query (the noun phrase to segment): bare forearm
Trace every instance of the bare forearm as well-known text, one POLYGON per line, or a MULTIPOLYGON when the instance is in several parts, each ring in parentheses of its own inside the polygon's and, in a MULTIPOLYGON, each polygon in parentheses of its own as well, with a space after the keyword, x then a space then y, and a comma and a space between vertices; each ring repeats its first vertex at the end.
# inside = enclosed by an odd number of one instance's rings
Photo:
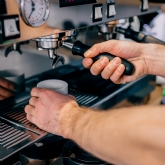
POLYGON ((159 164, 160 165, 165 164, 164 154, 165 150, 165 141, 164 143, 165 135, 165 107, 141 107, 139 110, 139 106, 135 108, 116 110, 105 112, 100 112, 82 108, 79 109, 80 114, 76 118, 76 122, 71 126, 72 132, 68 137, 73 140, 83 148, 101 159, 105 160, 105 161, 120 165, 142 165, 146 165, 150 164, 155 165, 159 164))
POLYGON ((156 44, 144 44, 143 47, 142 55, 145 59, 146 63, 147 66, 148 64, 148 74, 151 74, 160 76, 165 77, 165 71, 164 73, 165 69, 165 46, 156 44))

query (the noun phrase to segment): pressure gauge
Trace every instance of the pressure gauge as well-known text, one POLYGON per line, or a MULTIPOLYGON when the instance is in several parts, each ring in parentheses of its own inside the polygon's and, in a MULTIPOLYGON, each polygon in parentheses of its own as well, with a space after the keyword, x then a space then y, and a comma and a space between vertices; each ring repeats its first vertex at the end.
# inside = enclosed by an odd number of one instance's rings
POLYGON ((28 26, 37 27, 38 27, 44 24, 48 18, 49 16, 49 4, 48 0, 20 0, 20 10, 21 16, 24 21, 28 26))

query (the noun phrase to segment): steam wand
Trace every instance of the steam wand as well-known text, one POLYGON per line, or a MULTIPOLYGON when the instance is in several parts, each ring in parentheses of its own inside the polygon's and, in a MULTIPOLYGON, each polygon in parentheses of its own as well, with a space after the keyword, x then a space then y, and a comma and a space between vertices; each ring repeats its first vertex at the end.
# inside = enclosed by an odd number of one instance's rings
POLYGON ((145 35, 145 34, 141 32, 137 32, 131 29, 131 26, 130 26, 126 29, 121 27, 117 27, 116 30, 116 32, 123 34, 126 38, 129 38, 137 42, 144 43, 153 43, 158 44, 165 45, 165 42, 162 41, 154 37, 149 35, 145 35))
MULTIPOLYGON (((72 43, 65 41, 62 42, 62 46, 63 46, 71 50, 72 50, 72 54, 74 55, 78 55, 84 57, 84 54, 89 48, 90 50, 90 46, 88 46, 84 44, 79 41, 74 42, 76 43, 72 43)), ((135 70, 134 65, 125 59, 121 58, 122 62, 123 65, 124 63, 125 69, 125 70, 123 74, 126 75, 131 75, 133 74, 135 70)), ((110 60, 113 60, 116 56, 113 55, 109 53, 104 52, 106 53, 102 53, 93 58, 93 60, 94 62, 98 60, 102 57, 106 57, 110 60)))

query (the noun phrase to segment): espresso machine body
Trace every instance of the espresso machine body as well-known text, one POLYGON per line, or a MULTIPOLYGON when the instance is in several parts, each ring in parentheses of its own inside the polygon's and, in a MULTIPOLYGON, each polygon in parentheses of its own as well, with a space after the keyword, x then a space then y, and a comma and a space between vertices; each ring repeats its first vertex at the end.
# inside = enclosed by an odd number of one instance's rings
MULTIPOLYGON (((149 7, 147 0, 136 0, 135 3, 127 1, 123 2, 119 0, 58 0, 0 0, 0 49, 12 44, 12 50, 19 50, 19 45, 26 43, 30 40, 36 41, 37 50, 47 49, 50 58, 54 60, 54 56, 63 61, 56 53, 56 49, 61 46, 61 41, 70 40, 79 35, 83 29, 89 28, 91 30, 96 30, 99 26, 97 25, 106 25, 105 29, 107 29, 107 23, 117 20, 159 11, 161 7, 158 5, 149 7)), ((66 139, 49 134, 27 121, 26 116, 24 112, 24 108, 30 97, 29 91, 25 91, 16 96, 0 102, 0 164, 14 165, 35 164, 39 159, 38 163, 51 164, 62 164, 58 157, 65 157, 63 164, 108 164, 97 159, 83 151, 66 139), (66 156, 63 152, 68 153, 68 151, 74 151, 66 156)), ((123 85, 116 85, 108 80, 102 80, 101 76, 92 76, 89 71, 84 69, 80 59, 71 63, 37 75, 26 81, 31 83, 34 79, 35 83, 31 87, 38 81, 55 78, 67 81, 69 85, 69 93, 75 96, 79 104, 85 106, 106 109, 107 101, 112 100, 108 103, 108 107, 112 107, 116 103, 124 98, 133 94, 143 96, 150 93, 154 87, 149 85, 149 81, 155 78, 152 76, 147 76, 133 82, 123 85), (139 88, 144 92, 139 93, 139 88)), ((113 30, 114 29, 108 26, 108 30, 110 29, 108 37, 113 30)))
POLYGON ((0 14, 1 20, 1 26, 0 28, 2 32, 0 36, 0 45, 15 43, 54 34, 58 34, 62 32, 66 32, 72 30, 88 27, 124 18, 145 14, 159 10, 159 7, 152 7, 147 10, 143 11, 139 10, 141 3, 137 0, 135 4, 139 5, 134 5, 122 4, 122 1, 109 0, 105 1, 101 0, 84 0, 46 0, 34 1, 35 7, 31 6, 31 0, 1 0, 1 5, 0 3, 2 9, 0 14), (34 10, 31 15, 31 9, 35 9, 34 10))

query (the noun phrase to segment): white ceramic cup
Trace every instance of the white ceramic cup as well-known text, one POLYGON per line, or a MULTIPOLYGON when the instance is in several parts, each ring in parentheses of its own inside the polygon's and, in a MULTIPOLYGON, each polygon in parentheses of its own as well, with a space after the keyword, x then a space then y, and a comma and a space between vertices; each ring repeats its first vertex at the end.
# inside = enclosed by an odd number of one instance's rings
POLYGON ((37 84, 37 87, 42 88, 50 89, 58 92, 62 94, 68 94, 68 83, 62 80, 54 79, 49 79, 51 80, 46 80, 42 81, 37 84))
POLYGON ((17 92, 23 91, 25 88, 25 80, 24 73, 20 70, 14 69, 11 69, 7 70, 1 70, 0 73, 0 77, 1 77, 10 81, 14 83, 13 84, 15 85, 15 87, 14 91, 17 92))

